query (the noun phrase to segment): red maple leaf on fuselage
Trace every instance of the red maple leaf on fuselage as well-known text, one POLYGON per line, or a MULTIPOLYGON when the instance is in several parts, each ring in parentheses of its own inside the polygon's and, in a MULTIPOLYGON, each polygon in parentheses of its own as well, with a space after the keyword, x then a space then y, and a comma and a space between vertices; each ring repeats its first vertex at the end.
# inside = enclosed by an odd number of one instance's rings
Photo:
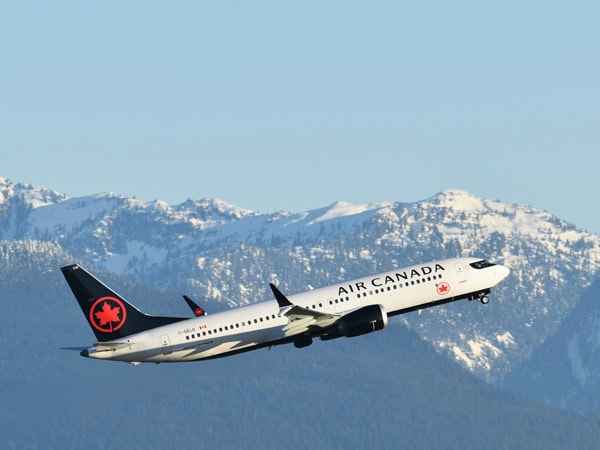
POLYGON ((117 306, 113 307, 107 302, 105 301, 102 306, 102 310, 95 312, 95 316, 100 322, 100 326, 104 326, 110 323, 111 328, 112 330, 112 324, 113 322, 117 323, 121 321, 119 315, 121 311, 121 308, 117 306))
POLYGON ((437 289, 439 294, 442 295, 446 294, 450 290, 450 286, 446 283, 445 282, 443 283, 439 283, 441 284, 437 285, 437 289))

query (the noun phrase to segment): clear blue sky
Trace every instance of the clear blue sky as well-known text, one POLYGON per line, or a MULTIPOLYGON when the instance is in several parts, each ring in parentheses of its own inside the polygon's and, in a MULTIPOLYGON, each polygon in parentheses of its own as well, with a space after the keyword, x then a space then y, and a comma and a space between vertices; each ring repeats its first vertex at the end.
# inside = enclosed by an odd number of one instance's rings
POLYGON ((175 205, 189 198, 216 197, 242 207, 263 212, 308 210, 342 200, 357 203, 386 200, 413 201, 427 198, 446 188, 461 188, 478 196, 537 206, 591 231, 600 232, 599 182, 600 152, 600 3, 593 1, 455 1, 333 2, 231 1, 214 2, 80 2, 7 2, 0 12, 0 176, 54 189, 73 197, 108 191, 145 200, 161 199, 175 205))

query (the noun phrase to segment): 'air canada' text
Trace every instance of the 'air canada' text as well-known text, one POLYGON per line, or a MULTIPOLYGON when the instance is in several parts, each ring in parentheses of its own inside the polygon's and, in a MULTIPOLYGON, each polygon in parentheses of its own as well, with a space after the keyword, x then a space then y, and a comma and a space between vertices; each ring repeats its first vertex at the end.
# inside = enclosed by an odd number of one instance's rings
POLYGON ((436 263, 434 266, 424 266, 419 268, 415 268, 401 272, 391 273, 384 276, 376 277, 365 283, 364 281, 356 282, 350 284, 346 286, 340 286, 338 290, 338 296, 347 295, 351 293, 357 293, 363 290, 367 290, 374 287, 376 288, 400 282, 409 281, 416 278, 420 278, 446 270, 442 265, 436 263))

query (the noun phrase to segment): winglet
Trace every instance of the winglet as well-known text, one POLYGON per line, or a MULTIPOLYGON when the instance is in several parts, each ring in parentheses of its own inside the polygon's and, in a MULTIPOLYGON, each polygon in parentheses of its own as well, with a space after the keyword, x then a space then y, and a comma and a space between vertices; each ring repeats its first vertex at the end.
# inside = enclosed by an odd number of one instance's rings
POLYGON ((198 317, 206 315, 207 315, 207 312, 193 301, 191 298, 186 295, 183 295, 183 297, 186 302, 197 318, 198 317))
POLYGON ((287 298, 274 284, 271 283, 269 284, 274 295, 277 301, 280 308, 293 306, 293 305, 287 298))

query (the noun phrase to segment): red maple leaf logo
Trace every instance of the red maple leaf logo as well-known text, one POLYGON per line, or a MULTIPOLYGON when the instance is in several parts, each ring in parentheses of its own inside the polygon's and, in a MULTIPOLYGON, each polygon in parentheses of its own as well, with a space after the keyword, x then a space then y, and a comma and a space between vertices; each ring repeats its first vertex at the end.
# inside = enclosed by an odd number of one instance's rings
POLYGON ((121 301, 113 297, 104 297, 99 299, 95 302, 90 310, 90 320, 95 329, 100 331, 109 333, 117 330, 122 327, 125 322, 126 311, 121 301))
POLYGON ((95 313, 95 317, 100 321, 100 325, 103 326, 109 323, 116 322, 120 322, 119 312, 120 314, 120 307, 113 307, 105 301, 102 307, 102 311, 95 313))
POLYGON ((437 292, 441 295, 443 295, 449 292, 450 288, 450 286, 448 283, 444 282, 443 282, 437 285, 437 292))

